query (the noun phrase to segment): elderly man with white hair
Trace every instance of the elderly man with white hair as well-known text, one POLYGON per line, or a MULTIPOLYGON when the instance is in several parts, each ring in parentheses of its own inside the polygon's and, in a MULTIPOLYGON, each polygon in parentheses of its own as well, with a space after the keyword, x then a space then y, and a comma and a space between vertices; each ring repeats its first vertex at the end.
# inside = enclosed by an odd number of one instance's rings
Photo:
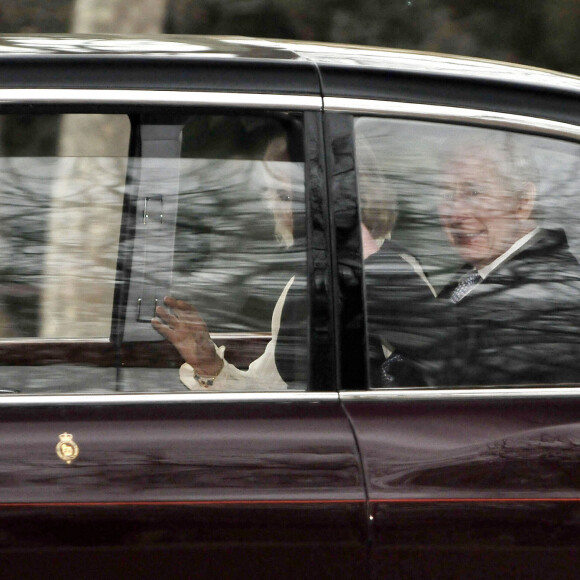
POLYGON ((566 236, 562 229, 546 229, 538 226, 535 215, 537 182, 530 154, 524 147, 522 137, 500 132, 484 141, 457 144, 445 161, 446 187, 439 205, 440 219, 447 238, 465 264, 454 280, 439 294, 439 298, 450 301, 457 331, 452 344, 448 343, 443 370, 435 380, 438 385, 495 385, 552 384, 577 382, 580 375, 580 266, 568 247, 566 236))

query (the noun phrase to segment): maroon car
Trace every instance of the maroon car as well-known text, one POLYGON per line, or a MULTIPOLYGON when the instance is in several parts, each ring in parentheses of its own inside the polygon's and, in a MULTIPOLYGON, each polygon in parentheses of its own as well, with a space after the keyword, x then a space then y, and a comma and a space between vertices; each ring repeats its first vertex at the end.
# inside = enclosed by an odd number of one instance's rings
POLYGON ((572 578, 580 564, 580 393, 580 219, 580 79, 514 65, 399 51, 225 37, 4 36, 0 41, 0 414, 0 557, 4 576, 108 577, 259 578, 572 578), (209 376, 184 354, 182 328, 209 333, 220 368, 209 376))

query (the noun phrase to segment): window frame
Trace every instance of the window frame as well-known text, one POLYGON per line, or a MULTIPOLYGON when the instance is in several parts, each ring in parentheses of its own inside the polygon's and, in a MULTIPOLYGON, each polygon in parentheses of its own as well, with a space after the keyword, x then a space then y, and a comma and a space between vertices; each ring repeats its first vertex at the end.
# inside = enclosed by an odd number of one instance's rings
MULTIPOLYGON (((196 113, 221 114, 226 113, 254 115, 259 111, 264 114, 281 112, 300 113, 304 119, 305 170, 307 237, 307 263, 309 298, 311 310, 309 334, 310 343, 309 380, 306 391, 227 393, 221 392, 200 394, 204 400, 252 400, 261 401, 270 396, 277 400, 286 398, 316 400, 321 393, 337 395, 335 376, 335 360, 331 353, 334 334, 332 315, 332 297, 328 285, 320 282, 330 277, 329 226, 324 157, 322 147, 322 97, 309 95, 288 95, 272 93, 233 93, 99 89, 27 89, 0 89, 0 110, 7 114, 23 109, 36 113, 108 113, 125 114, 162 111, 169 114, 196 113)), ((15 393, 0 399, 0 406, 9 400, 12 405, 27 401, 31 404, 62 403, 114 403, 117 397, 119 402, 167 402, 199 399, 200 395, 195 393, 118 393, 91 395, 71 392, 70 394, 47 394, 39 395, 15 393)), ((87 362, 83 354, 88 348, 95 363, 103 358, 120 368, 123 358, 118 328, 113 328, 110 339, 83 340, 66 340, 38 339, 24 341, 34 357, 34 350, 40 350, 50 341, 59 352, 54 359, 62 361, 61 354, 76 356, 78 361, 87 362)), ((0 351, 18 359, 22 340, 0 341, 0 351)), ((114 308, 117 308, 128 284, 116 284, 114 308)), ((235 342, 241 337, 227 334, 219 338, 235 342)), ((127 232, 127 224, 123 216, 122 232, 127 232)))
MULTIPOLYGON (((555 387, 548 385, 501 388, 485 385, 468 388, 445 388, 419 387, 397 388, 371 388, 368 367, 366 316, 357 315, 356 309, 345 309, 341 322, 338 352, 349 353, 339 357, 339 370, 341 378, 340 395, 341 400, 362 402, 379 400, 384 401, 446 399, 483 399, 498 397, 577 397, 579 393, 580 376, 577 387, 555 387)), ((341 97, 324 97, 325 115, 329 118, 342 116, 350 119, 352 128, 355 117, 375 117, 383 119, 400 119, 504 130, 580 143, 580 124, 562 122, 543 117, 536 117, 451 105, 436 105, 409 102, 341 97)), ((353 268, 355 284, 348 284, 348 297, 344 290, 346 283, 337 284, 337 302, 364 304, 364 286, 362 280, 362 247, 359 219, 358 194, 355 190, 358 205, 354 208, 350 207, 352 227, 347 245, 337 245, 337 272, 353 258, 352 239, 357 236, 359 247, 359 264, 353 268)), ((348 136, 350 149, 354 158, 354 131, 348 136)), ((336 204, 333 218, 336 232, 336 204)), ((326 139, 332 140, 335 135, 329 134, 326 139)), ((332 185, 328 188, 333 191, 332 185)))

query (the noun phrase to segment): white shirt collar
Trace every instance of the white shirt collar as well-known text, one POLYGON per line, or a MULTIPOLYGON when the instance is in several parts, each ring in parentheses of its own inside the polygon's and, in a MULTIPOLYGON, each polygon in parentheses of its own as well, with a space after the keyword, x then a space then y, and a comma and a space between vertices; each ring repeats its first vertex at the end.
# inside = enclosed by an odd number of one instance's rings
POLYGON ((478 272, 483 280, 491 273, 510 258, 515 253, 534 237, 538 234, 541 228, 537 227, 535 229, 529 232, 517 241, 505 252, 489 264, 478 270, 478 272))

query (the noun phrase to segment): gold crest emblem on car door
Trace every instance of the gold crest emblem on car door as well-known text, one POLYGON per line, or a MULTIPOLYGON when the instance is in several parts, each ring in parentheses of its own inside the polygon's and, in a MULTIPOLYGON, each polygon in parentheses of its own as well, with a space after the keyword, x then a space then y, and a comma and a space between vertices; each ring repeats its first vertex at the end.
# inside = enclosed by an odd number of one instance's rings
POLYGON ((73 435, 65 432, 65 433, 59 435, 60 440, 56 446, 56 452, 59 458, 69 464, 77 458, 79 454, 79 448, 77 444, 73 441, 73 435))

